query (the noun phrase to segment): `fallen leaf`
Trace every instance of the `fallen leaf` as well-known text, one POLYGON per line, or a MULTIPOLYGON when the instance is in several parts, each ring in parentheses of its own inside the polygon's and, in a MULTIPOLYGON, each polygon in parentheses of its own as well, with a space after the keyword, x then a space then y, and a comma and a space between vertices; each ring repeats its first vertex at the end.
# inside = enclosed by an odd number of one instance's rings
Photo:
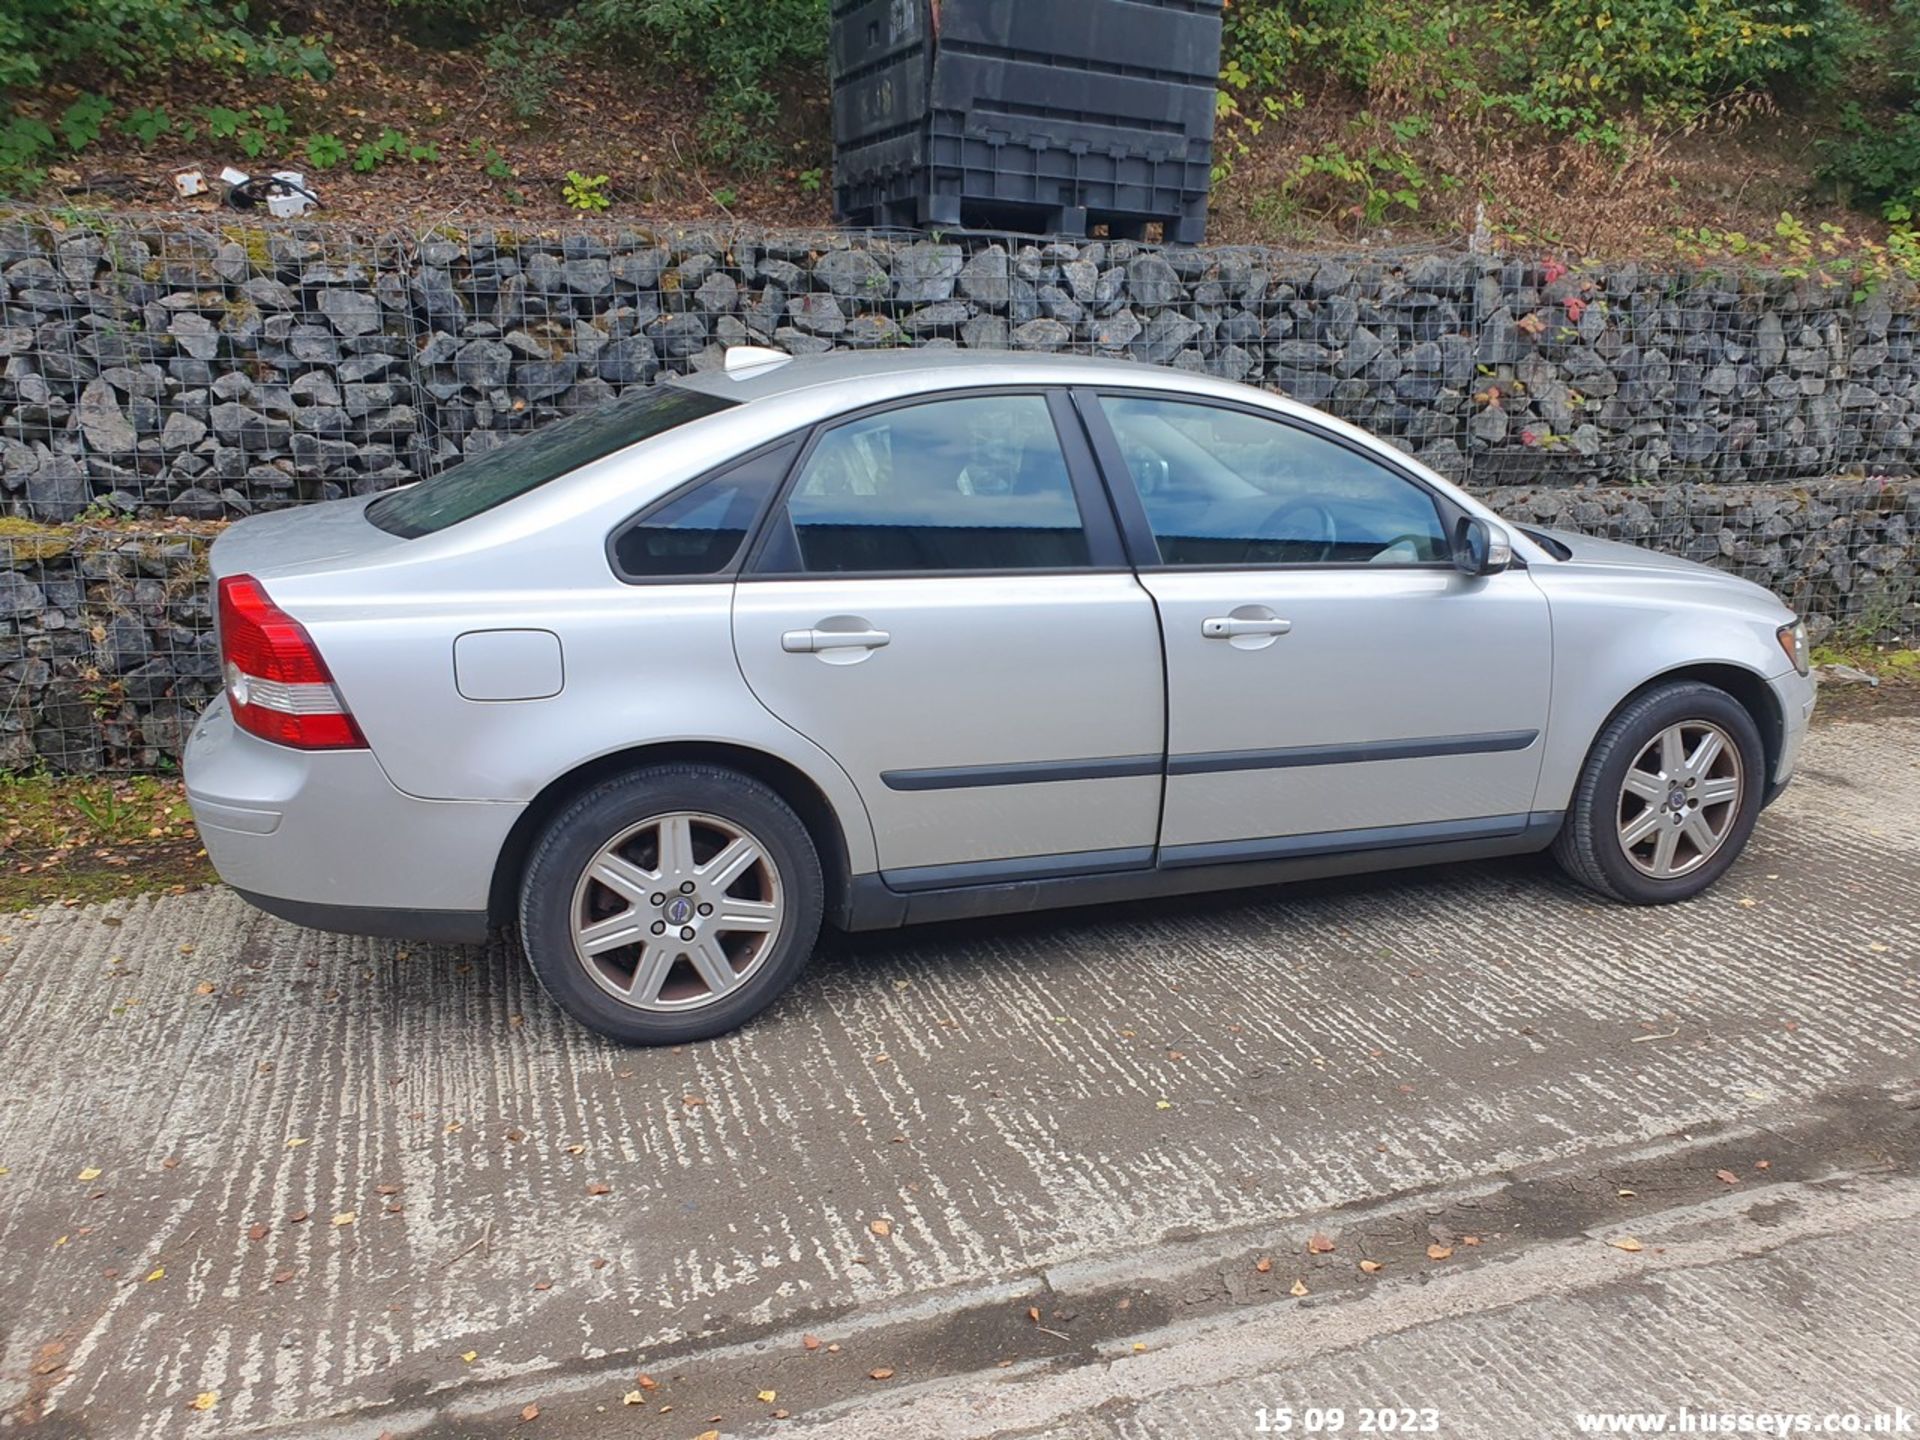
POLYGON ((248 1230, 248 1236, 251 1241, 257 1242, 265 1239, 269 1233, 269 1227, 262 1223, 256 1223, 248 1230))
POLYGON ((637 1378, 637 1384, 641 1389, 649 1391, 657 1389, 659 1383, 649 1375, 643 1374, 637 1378))
POLYGON ((634 1390, 625 1393, 622 1398, 625 1405, 639 1405, 645 1403, 645 1397, 641 1391, 634 1390))
POLYGON ((1478 1247, 1481 1243, 1481 1238, 1476 1235, 1469 1235, 1462 1238, 1461 1243, 1469 1247, 1478 1247))
POLYGON ((334 1227, 343 1227, 353 1225, 357 1218, 356 1212, 351 1211, 334 1214, 331 1223, 334 1227))
POLYGON ((206 1391, 198 1394, 189 1404, 189 1408, 202 1412, 212 1411, 217 1405, 219 1398, 218 1393, 214 1391, 206 1391))
POLYGON ((569 1155, 577 1156, 583 1154, 587 1147, 583 1144, 571 1144, 566 1147, 566 1150, 569 1155))
POLYGON ((461 1353, 460 1358, 464 1363, 471 1364, 477 1359, 477 1351, 471 1350, 461 1353))
POLYGON ((294 1278, 295 1273, 292 1269, 277 1271, 273 1278, 273 1283, 278 1284, 283 1284, 288 1282, 294 1278))
POLYGON ((520 1417, 523 1422, 531 1422, 538 1419, 540 1410, 537 1404, 527 1404, 520 1413, 520 1417))
POLYGON ((288 1218, 290 1223, 296 1224, 305 1223, 309 1218, 309 1211, 302 1209, 291 1213, 288 1218))
POLYGON ((875 1219, 868 1227, 873 1234, 880 1237, 888 1237, 892 1232, 892 1226, 890 1221, 883 1219, 875 1219))
POLYGON ((893 1378, 895 1372, 892 1368, 880 1367, 869 1372, 869 1378, 878 1381, 883 1381, 893 1378))
POLYGON ((76 1178, 83 1182, 93 1181, 99 1178, 102 1172, 99 1168, 89 1167, 81 1170, 76 1178))
POLYGON ((1307 1248, 1310 1253, 1319 1254, 1331 1253, 1336 1249, 1335 1242, 1329 1237, 1323 1233, 1315 1233, 1308 1241, 1307 1248))
POLYGON ((1770 1169, 1771 1161, 1763 1159, 1755 1162, 1754 1169, 1761 1171, 1765 1171, 1770 1169))
POLYGON ((376 1193, 383 1196, 391 1196, 399 1193, 401 1187, 396 1184, 387 1183, 376 1186, 376 1193))
POLYGON ((1170 1101, 1163 1099, 1156 1101, 1156 1109, 1161 1110, 1168 1110, 1173 1107, 1170 1101))
POLYGON ((1445 1260, 1451 1257, 1453 1253, 1452 1247, 1435 1243, 1427 1248, 1427 1255, 1430 1260, 1439 1261, 1445 1260))
POLYGON ((1724 1168, 1716 1171, 1716 1178, 1726 1185, 1734 1185, 1739 1183, 1739 1176, 1733 1172, 1724 1168))
POLYGON ((1364 1259, 1359 1262, 1359 1267, 1365 1274, 1378 1274, 1384 1267, 1382 1263, 1368 1259, 1364 1259))
POLYGON ((772 1403, 777 1399, 777 1395, 775 1391, 770 1389, 764 1389, 756 1393, 758 1400, 763 1403, 772 1403))
POLYGON ((1254 1267, 1257 1273, 1265 1275, 1271 1272, 1273 1265, 1271 1258, 1267 1256, 1263 1256, 1256 1260, 1254 1267))
POLYGON ((535 1282, 532 1288, 536 1292, 544 1292, 549 1291, 552 1287, 552 1282, 547 1280, 535 1282))
POLYGON ((791 1412, 783 1407, 772 1411, 772 1418, 779 1420, 790 1418, 791 1412))
POLYGON ((155 1267, 145 1278, 146 1282, 150 1283, 159 1281, 164 1277, 165 1273, 164 1267, 155 1267))
POLYGON ((1031 1323, 1038 1324, 1041 1318, 1039 1308, 1034 1306, 1030 1306, 1027 1311, 1027 1317, 1031 1323))
POLYGON ((1133 1342, 1132 1349, 1134 1353, 1145 1353, 1148 1347, 1145 1342, 1133 1342))
POLYGON ((1624 1188, 1617 1191, 1617 1197, 1625 1199, 1637 1198, 1637 1192, 1631 1189, 1624 1188))
POLYGON ((202 982, 195 986, 195 993, 202 996, 213 995, 216 991, 217 987, 211 982, 202 982))
POLYGON ((1613 1247, 1626 1252, 1635 1253, 1642 1251, 1644 1247, 1638 1239, 1632 1236, 1625 1236, 1606 1242, 1613 1247))
POLYGON ((1290 1294, 1296 1297, 1303 1297, 1310 1293, 1308 1287, 1303 1278, 1297 1278, 1290 1288, 1290 1294))
POLYGON ((817 1336, 810 1334, 803 1335, 802 1344, 804 1349, 811 1352, 819 1349, 822 1343, 817 1336))
POLYGON ((289 1137, 285 1143, 285 1148, 290 1149, 295 1149, 300 1148, 308 1144, 309 1140, 303 1137, 289 1137))
POLYGON ((585 1193, 590 1196, 604 1196, 610 1194, 611 1187, 606 1182, 590 1182, 586 1187, 585 1193))
POLYGON ((711 1429, 702 1433, 695 1440, 721 1440, 720 1432, 716 1429, 711 1429))

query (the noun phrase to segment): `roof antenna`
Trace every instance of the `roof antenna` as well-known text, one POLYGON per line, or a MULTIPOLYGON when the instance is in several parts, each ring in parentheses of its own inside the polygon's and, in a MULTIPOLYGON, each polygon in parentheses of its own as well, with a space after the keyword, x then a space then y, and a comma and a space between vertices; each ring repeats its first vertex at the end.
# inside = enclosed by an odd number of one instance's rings
POLYGON ((732 346, 725 349, 724 370, 728 375, 738 375, 790 362, 793 357, 787 353, 767 347, 751 346, 732 346))

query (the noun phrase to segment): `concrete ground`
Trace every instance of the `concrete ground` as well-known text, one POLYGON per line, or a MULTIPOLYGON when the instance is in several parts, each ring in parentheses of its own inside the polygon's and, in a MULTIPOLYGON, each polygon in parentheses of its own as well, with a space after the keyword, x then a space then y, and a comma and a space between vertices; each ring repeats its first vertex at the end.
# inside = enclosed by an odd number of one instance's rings
POLYGON ((1816 727, 1800 779, 1765 817, 1747 856, 1712 894, 1684 907, 1640 912, 1599 903, 1532 861, 835 941, 777 1011, 735 1038, 667 1052, 620 1052, 557 1016, 508 950, 452 951, 323 936, 267 919, 220 890, 0 919, 0 1427, 49 1436, 707 1435, 1162 1437, 1306 1432, 1307 1409, 1343 1408, 1342 1433, 1365 1434, 1362 1407, 1432 1409, 1443 1436, 1574 1435, 1578 1409, 1920 1412, 1920 717, 1870 709, 1816 727))

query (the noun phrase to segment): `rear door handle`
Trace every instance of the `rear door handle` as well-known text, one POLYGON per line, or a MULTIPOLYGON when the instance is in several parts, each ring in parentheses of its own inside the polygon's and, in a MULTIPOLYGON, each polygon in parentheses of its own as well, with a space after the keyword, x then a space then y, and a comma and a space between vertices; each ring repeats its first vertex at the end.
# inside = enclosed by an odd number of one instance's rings
POLYGON ((1291 620, 1276 618, 1249 619, 1228 616, 1202 619, 1202 634, 1207 639, 1230 639, 1242 636, 1276 636, 1288 634, 1292 628, 1291 620))
POLYGON ((782 649, 787 653, 808 654, 840 649, 860 649, 873 650, 887 646, 891 639, 889 632, 877 629, 838 631, 818 629, 786 631, 781 638, 782 649))

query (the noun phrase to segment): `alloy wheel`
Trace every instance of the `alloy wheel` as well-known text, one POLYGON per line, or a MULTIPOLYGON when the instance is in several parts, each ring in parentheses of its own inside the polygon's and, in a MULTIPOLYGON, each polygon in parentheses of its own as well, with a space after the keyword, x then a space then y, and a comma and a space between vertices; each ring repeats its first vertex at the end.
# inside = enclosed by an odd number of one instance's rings
POLYGON ((623 831, 599 850, 576 884, 571 913, 574 954, 595 983, 626 1005, 654 1012, 682 1012, 710 1006, 737 990, 766 962, 779 936, 786 908, 781 877, 765 843, 740 825, 712 814, 682 811, 652 817, 623 831))
POLYGON ((1653 879, 1675 879, 1704 865, 1723 845, 1740 811, 1745 784, 1738 746, 1721 727, 1701 719, 1672 724, 1658 733, 1636 756, 1621 785, 1617 810, 1617 837, 1624 853, 1634 868, 1653 879))

